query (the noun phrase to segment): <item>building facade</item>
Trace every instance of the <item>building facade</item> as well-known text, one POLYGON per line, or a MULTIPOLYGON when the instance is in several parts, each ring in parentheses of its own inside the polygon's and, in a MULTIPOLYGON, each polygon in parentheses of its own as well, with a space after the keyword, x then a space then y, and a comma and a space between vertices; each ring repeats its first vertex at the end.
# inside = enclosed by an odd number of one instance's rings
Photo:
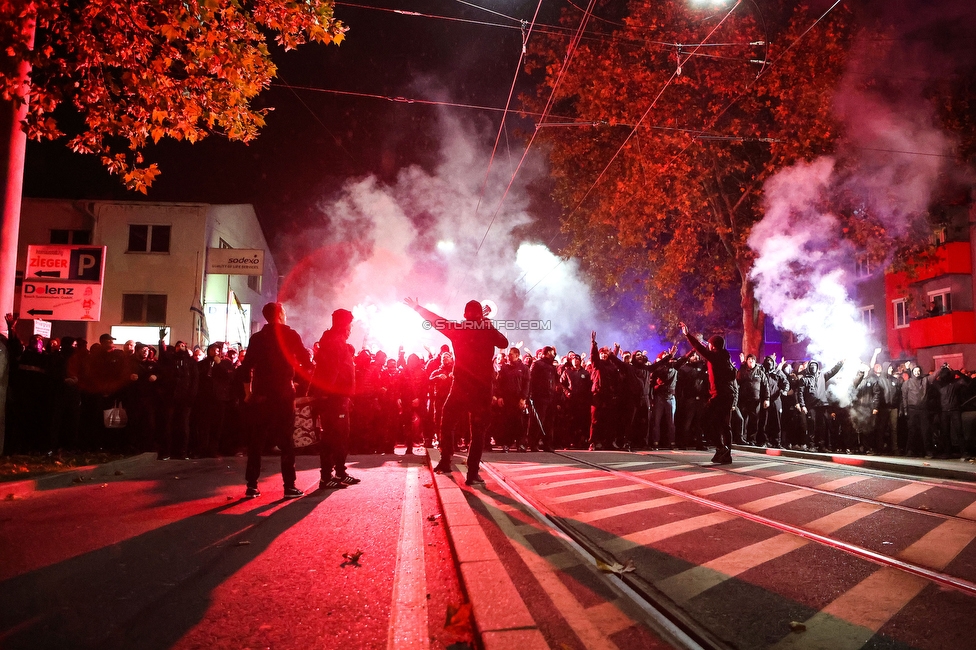
POLYGON ((167 342, 181 341, 202 346, 218 340, 246 346, 251 333, 260 328, 260 307, 277 297, 278 271, 255 213, 251 205, 214 205, 198 203, 165 203, 23 199, 18 256, 18 304, 28 245, 75 244, 107 247, 99 321, 54 321, 50 332, 53 337, 74 336, 94 343, 102 333, 110 333, 120 341, 133 340, 156 344, 160 328, 167 328, 167 342), (256 249, 265 252, 262 275, 207 274, 207 255, 210 248, 256 249))

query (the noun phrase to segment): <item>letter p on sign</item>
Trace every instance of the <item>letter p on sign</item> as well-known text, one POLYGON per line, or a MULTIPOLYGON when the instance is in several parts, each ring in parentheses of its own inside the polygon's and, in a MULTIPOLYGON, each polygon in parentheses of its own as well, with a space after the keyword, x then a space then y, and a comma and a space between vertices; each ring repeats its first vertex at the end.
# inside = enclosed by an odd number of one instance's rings
POLYGON ((69 267, 69 279, 89 281, 96 282, 100 281, 102 261, 102 248, 91 248, 89 249, 77 249, 71 251, 71 263, 69 267))

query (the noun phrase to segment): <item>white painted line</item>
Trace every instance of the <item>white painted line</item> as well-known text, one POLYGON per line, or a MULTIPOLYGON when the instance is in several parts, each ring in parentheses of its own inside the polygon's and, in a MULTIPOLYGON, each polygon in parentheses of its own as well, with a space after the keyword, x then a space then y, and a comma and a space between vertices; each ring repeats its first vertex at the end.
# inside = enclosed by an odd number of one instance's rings
POLYGON ((824 471, 824 468, 805 468, 791 471, 767 477, 769 480, 784 481, 801 476, 824 471))
POLYGON ((408 467, 394 580, 391 618, 387 646, 389 650, 428 650, 430 646, 428 619, 422 512, 419 490, 419 467, 408 467))
POLYGON ((883 502, 893 504, 900 504, 907 500, 927 491, 934 486, 916 483, 910 483, 902 487, 879 496, 877 499, 883 502))
POLYGON ((817 533, 828 535, 884 508, 880 505, 871 503, 857 503, 808 523, 802 527, 817 533))
POLYGON ((929 532, 898 555, 899 559, 915 564, 938 570, 942 570, 964 549, 976 538, 976 522, 953 520, 947 520, 929 532))
POLYGON ((618 476, 604 474, 600 476, 567 480, 550 483, 544 483, 534 487, 534 489, 541 490, 548 490, 572 486, 612 480, 621 480, 618 476))
POLYGON ((649 486, 638 484, 631 484, 627 485, 597 490, 595 490, 557 497, 547 500, 550 503, 568 503, 593 498, 618 494, 646 489, 653 489, 649 486))
POLYGON ((826 482, 815 487, 818 489, 827 491, 834 490, 874 478, 873 476, 849 476, 826 482))
POLYGON ((718 474, 711 472, 700 472, 702 473, 691 474, 655 481, 663 485, 667 485, 703 479, 704 478, 715 478, 718 474))
POLYGON ((556 463, 552 464, 532 463, 506 463, 497 461, 492 463, 500 469, 504 469, 508 472, 518 472, 530 470, 537 470, 547 468, 551 468, 555 469, 571 467, 584 467, 577 463, 556 463))
POLYGON ((975 501, 958 513, 956 516, 965 519, 976 520, 976 501, 975 501))
POLYGON ((702 496, 720 493, 765 483, 765 480, 757 478, 723 484, 700 489, 701 490, 694 490, 693 493, 702 496))
POLYGON ((603 545, 614 554, 631 549, 638 546, 646 546, 665 539, 704 528, 720 524, 735 519, 735 516, 724 512, 717 512, 698 516, 654 527, 614 539, 603 545))
POLYGON ((577 468, 572 469, 565 469, 554 471, 547 471, 524 475, 520 475, 516 477, 519 480, 525 480, 546 478, 554 476, 570 475, 600 471, 593 468, 577 468))
POLYGON ((740 505, 738 508, 747 512, 756 513, 801 499, 812 496, 815 492, 802 489, 797 489, 763 498, 740 505))
POLYGON ((745 473, 776 466, 780 466, 785 463, 782 461, 774 461, 770 462, 763 462, 747 465, 743 467, 734 468, 728 471, 738 473, 745 473))
POLYGON ((643 501, 577 514, 572 517, 573 520, 588 523, 602 519, 639 512, 682 502, 684 500, 676 496, 668 496, 648 501, 643 501))
POLYGON ((630 461, 622 462, 606 463, 606 465, 612 467, 616 469, 621 469, 630 467, 634 467, 644 465, 658 465, 662 463, 662 461, 651 461, 630 461))

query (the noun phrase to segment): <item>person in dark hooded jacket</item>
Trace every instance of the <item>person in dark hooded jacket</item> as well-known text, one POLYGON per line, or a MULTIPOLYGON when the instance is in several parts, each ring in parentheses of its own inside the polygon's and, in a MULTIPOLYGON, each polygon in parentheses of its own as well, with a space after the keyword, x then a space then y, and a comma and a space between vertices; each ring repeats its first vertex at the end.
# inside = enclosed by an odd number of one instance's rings
POLYGON ((782 398, 790 389, 789 380, 780 367, 776 364, 775 355, 765 356, 761 367, 766 377, 768 399, 764 401, 760 417, 760 427, 767 447, 774 448, 782 448, 781 442, 782 420, 783 409, 782 398))
POLYGON ((828 404, 828 398, 826 384, 839 372, 843 365, 843 359, 827 372, 821 372, 819 361, 811 360, 801 378, 800 390, 797 392, 798 406, 807 419, 806 446, 809 450, 827 451, 831 448, 830 431, 826 418, 826 411, 828 404))
POLYGON ((901 399, 901 389, 902 379, 895 371, 890 361, 882 364, 875 364, 874 368, 881 391, 881 399, 875 423, 875 436, 876 440, 874 450, 879 454, 887 452, 893 455, 899 455, 898 434, 898 422, 901 399))
POLYGON ((917 450, 917 441, 921 441, 923 454, 928 458, 932 458, 935 453, 930 439, 929 424, 928 397, 930 383, 928 375, 923 375, 920 367, 914 366, 911 370, 911 376, 902 385, 902 410, 907 415, 908 425, 908 434, 905 449, 905 455, 908 456, 917 450))
POLYGON ((965 400, 969 385, 968 379, 961 372, 951 369, 948 364, 944 364, 936 375, 934 383, 939 392, 941 409, 940 415, 941 427, 941 434, 938 443, 939 456, 945 458, 959 458, 963 449, 961 412, 962 404, 965 400))
POLYGON ((765 440, 756 440, 759 432, 759 416, 764 404, 768 404, 769 398, 769 389, 765 372, 757 363, 757 359, 754 354, 750 354, 745 357, 744 362, 738 371, 736 380, 739 385, 739 397, 738 406, 743 419, 743 436, 746 444, 754 446, 765 443, 765 440))
POLYGON ((738 386, 736 382, 736 371, 722 336, 716 335, 710 338, 707 346, 689 332, 687 325, 681 321, 680 329, 694 349, 707 361, 709 381, 710 397, 705 410, 705 420, 710 423, 716 437, 716 452, 711 462, 722 464, 732 464, 731 452, 732 434, 731 415, 736 406, 738 395, 738 386))

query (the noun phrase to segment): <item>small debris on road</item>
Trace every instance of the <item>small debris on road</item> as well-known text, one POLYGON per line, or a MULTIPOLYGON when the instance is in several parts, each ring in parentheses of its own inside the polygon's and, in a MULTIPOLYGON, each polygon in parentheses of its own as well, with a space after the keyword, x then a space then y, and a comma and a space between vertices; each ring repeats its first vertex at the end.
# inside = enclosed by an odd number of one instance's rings
POLYGON ((436 525, 438 519, 443 515, 439 514, 432 514, 427 517, 427 520, 435 523, 436 525))
POLYGON ((599 570, 605 573, 611 573, 619 575, 635 571, 636 569, 632 559, 628 559, 623 565, 617 562, 610 564, 605 563, 599 560, 596 563, 599 570))
POLYGON ((5 498, 6 501, 12 501, 18 498, 17 494, 12 493, 8 493, 5 498))
POLYGON ((234 545, 239 546, 244 546, 249 545, 252 543, 248 540, 240 540, 234 545))
POLYGON ((360 567, 359 560, 363 554, 362 550, 357 549, 357 551, 353 553, 343 553, 342 556, 344 558, 344 562, 339 567, 344 567, 348 565, 360 567))
POLYGON ((445 630, 461 635, 466 635, 471 633, 471 607, 469 603, 465 603, 458 606, 447 604, 446 615, 445 630))
POLYGON ((124 474, 125 473, 121 470, 116 470, 114 473, 115 476, 123 476, 124 474))
POLYGON ((803 632, 807 629, 805 624, 795 621, 791 621, 789 625, 792 632, 797 633, 803 632))

